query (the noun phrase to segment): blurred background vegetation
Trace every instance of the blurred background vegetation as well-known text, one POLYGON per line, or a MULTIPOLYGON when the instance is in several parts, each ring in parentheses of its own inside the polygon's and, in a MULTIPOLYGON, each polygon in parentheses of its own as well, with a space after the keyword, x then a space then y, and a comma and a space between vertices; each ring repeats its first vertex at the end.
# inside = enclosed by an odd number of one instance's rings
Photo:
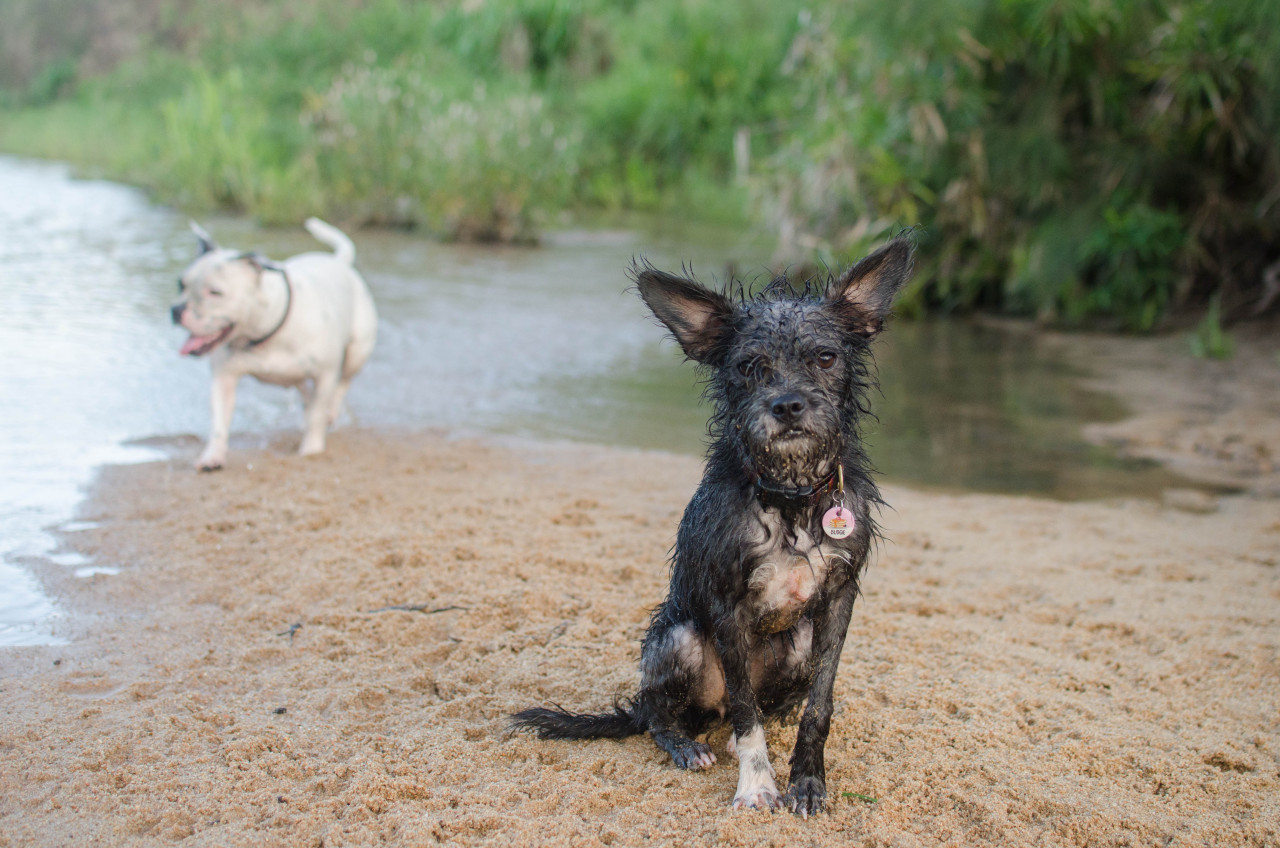
POLYGON ((918 227, 920 271, 901 306, 906 312, 984 310, 1032 316, 1047 322, 1145 330, 1190 316, 1217 324, 1280 309, 1280 1, 1146 0, 809 0, 361 0, 0 0, 0 150, 72 161, 94 172, 145 185, 161 199, 191 209, 230 207, 272 224, 319 213, 341 222, 422 228, 445 238, 528 241, 563 212, 628 209, 754 225, 777 234, 780 262, 839 261, 905 227, 918 227))

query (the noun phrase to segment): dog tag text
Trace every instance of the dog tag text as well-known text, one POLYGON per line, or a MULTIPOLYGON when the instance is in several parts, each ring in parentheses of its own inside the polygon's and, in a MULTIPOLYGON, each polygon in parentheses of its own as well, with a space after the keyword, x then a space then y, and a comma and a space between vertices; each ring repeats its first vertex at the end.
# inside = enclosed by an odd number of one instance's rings
POLYGON ((822 520, 822 526, 825 534, 829 537, 835 539, 843 539, 851 535, 855 529, 856 521, 854 515, 847 509, 837 504, 826 512, 822 520))

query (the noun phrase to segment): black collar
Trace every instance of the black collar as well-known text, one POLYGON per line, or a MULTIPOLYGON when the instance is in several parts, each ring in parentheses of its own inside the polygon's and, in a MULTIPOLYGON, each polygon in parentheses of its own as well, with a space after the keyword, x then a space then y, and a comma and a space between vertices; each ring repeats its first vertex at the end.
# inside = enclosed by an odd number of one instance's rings
POLYGON ((286 291, 286 306, 283 314, 276 326, 265 335, 258 339, 249 341, 245 349, 253 348, 267 341, 279 331, 287 320, 291 311, 292 295, 292 287, 286 270, 283 266, 272 264, 263 264, 261 270, 271 270, 279 272, 284 280, 286 291))
POLYGON ((762 507, 774 507, 784 510, 794 510, 812 506, 837 487, 838 465, 822 481, 813 485, 797 487, 788 487, 768 482, 747 462, 744 466, 755 490, 755 495, 762 507))

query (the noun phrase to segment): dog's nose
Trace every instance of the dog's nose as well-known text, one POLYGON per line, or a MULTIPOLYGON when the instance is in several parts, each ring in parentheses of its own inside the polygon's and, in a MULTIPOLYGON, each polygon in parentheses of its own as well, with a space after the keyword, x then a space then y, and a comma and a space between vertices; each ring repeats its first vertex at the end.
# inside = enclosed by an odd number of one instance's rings
POLYGON ((174 324, 180 324, 185 305, 186 304, 174 304, 171 308, 171 317, 174 324))
POLYGON ((771 411, 774 416, 781 421, 788 423, 795 421, 803 414, 807 406, 803 397, 794 392, 785 394, 775 399, 771 406, 771 411))

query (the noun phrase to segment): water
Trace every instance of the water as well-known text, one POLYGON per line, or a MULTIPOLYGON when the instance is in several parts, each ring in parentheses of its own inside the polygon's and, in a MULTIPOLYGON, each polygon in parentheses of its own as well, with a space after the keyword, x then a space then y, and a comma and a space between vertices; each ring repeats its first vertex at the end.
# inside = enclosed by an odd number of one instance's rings
MULTIPOLYGON (((381 319, 378 349, 349 394, 348 407, 359 426, 577 440, 700 453, 706 425, 693 372, 627 289, 626 265, 641 253, 662 267, 690 262, 704 279, 718 276, 731 259, 743 268, 761 267, 768 243, 684 223, 649 220, 614 229, 582 229, 559 233, 540 248, 441 245, 399 232, 356 233, 358 260, 378 304, 381 319)), ((60 547, 50 528, 66 530, 85 487, 100 464, 144 460, 157 454, 137 445, 155 438, 207 432, 209 365, 176 355, 185 335, 167 321, 177 276, 194 255, 195 242, 183 217, 125 186, 72 179, 63 166, 0 158, 0 585, 0 645, 49 642, 51 622, 60 614, 23 564, 34 557, 82 576, 109 573, 113 565, 89 563, 60 547)), ((1128 463, 1080 441, 1080 423, 1119 416, 1116 403, 1080 388, 1072 369, 1015 335, 966 323, 895 324, 880 354, 880 420, 870 434, 875 462, 889 479, 954 489, 1016 492, 1066 498, 1156 494, 1175 479, 1152 466, 1128 463)), ((299 432, 301 415, 297 393, 245 380, 238 398, 231 451, 260 446, 279 431, 299 432)), ((262 231, 243 219, 213 218, 201 222, 224 244, 281 257, 318 247, 302 229, 262 231)))

